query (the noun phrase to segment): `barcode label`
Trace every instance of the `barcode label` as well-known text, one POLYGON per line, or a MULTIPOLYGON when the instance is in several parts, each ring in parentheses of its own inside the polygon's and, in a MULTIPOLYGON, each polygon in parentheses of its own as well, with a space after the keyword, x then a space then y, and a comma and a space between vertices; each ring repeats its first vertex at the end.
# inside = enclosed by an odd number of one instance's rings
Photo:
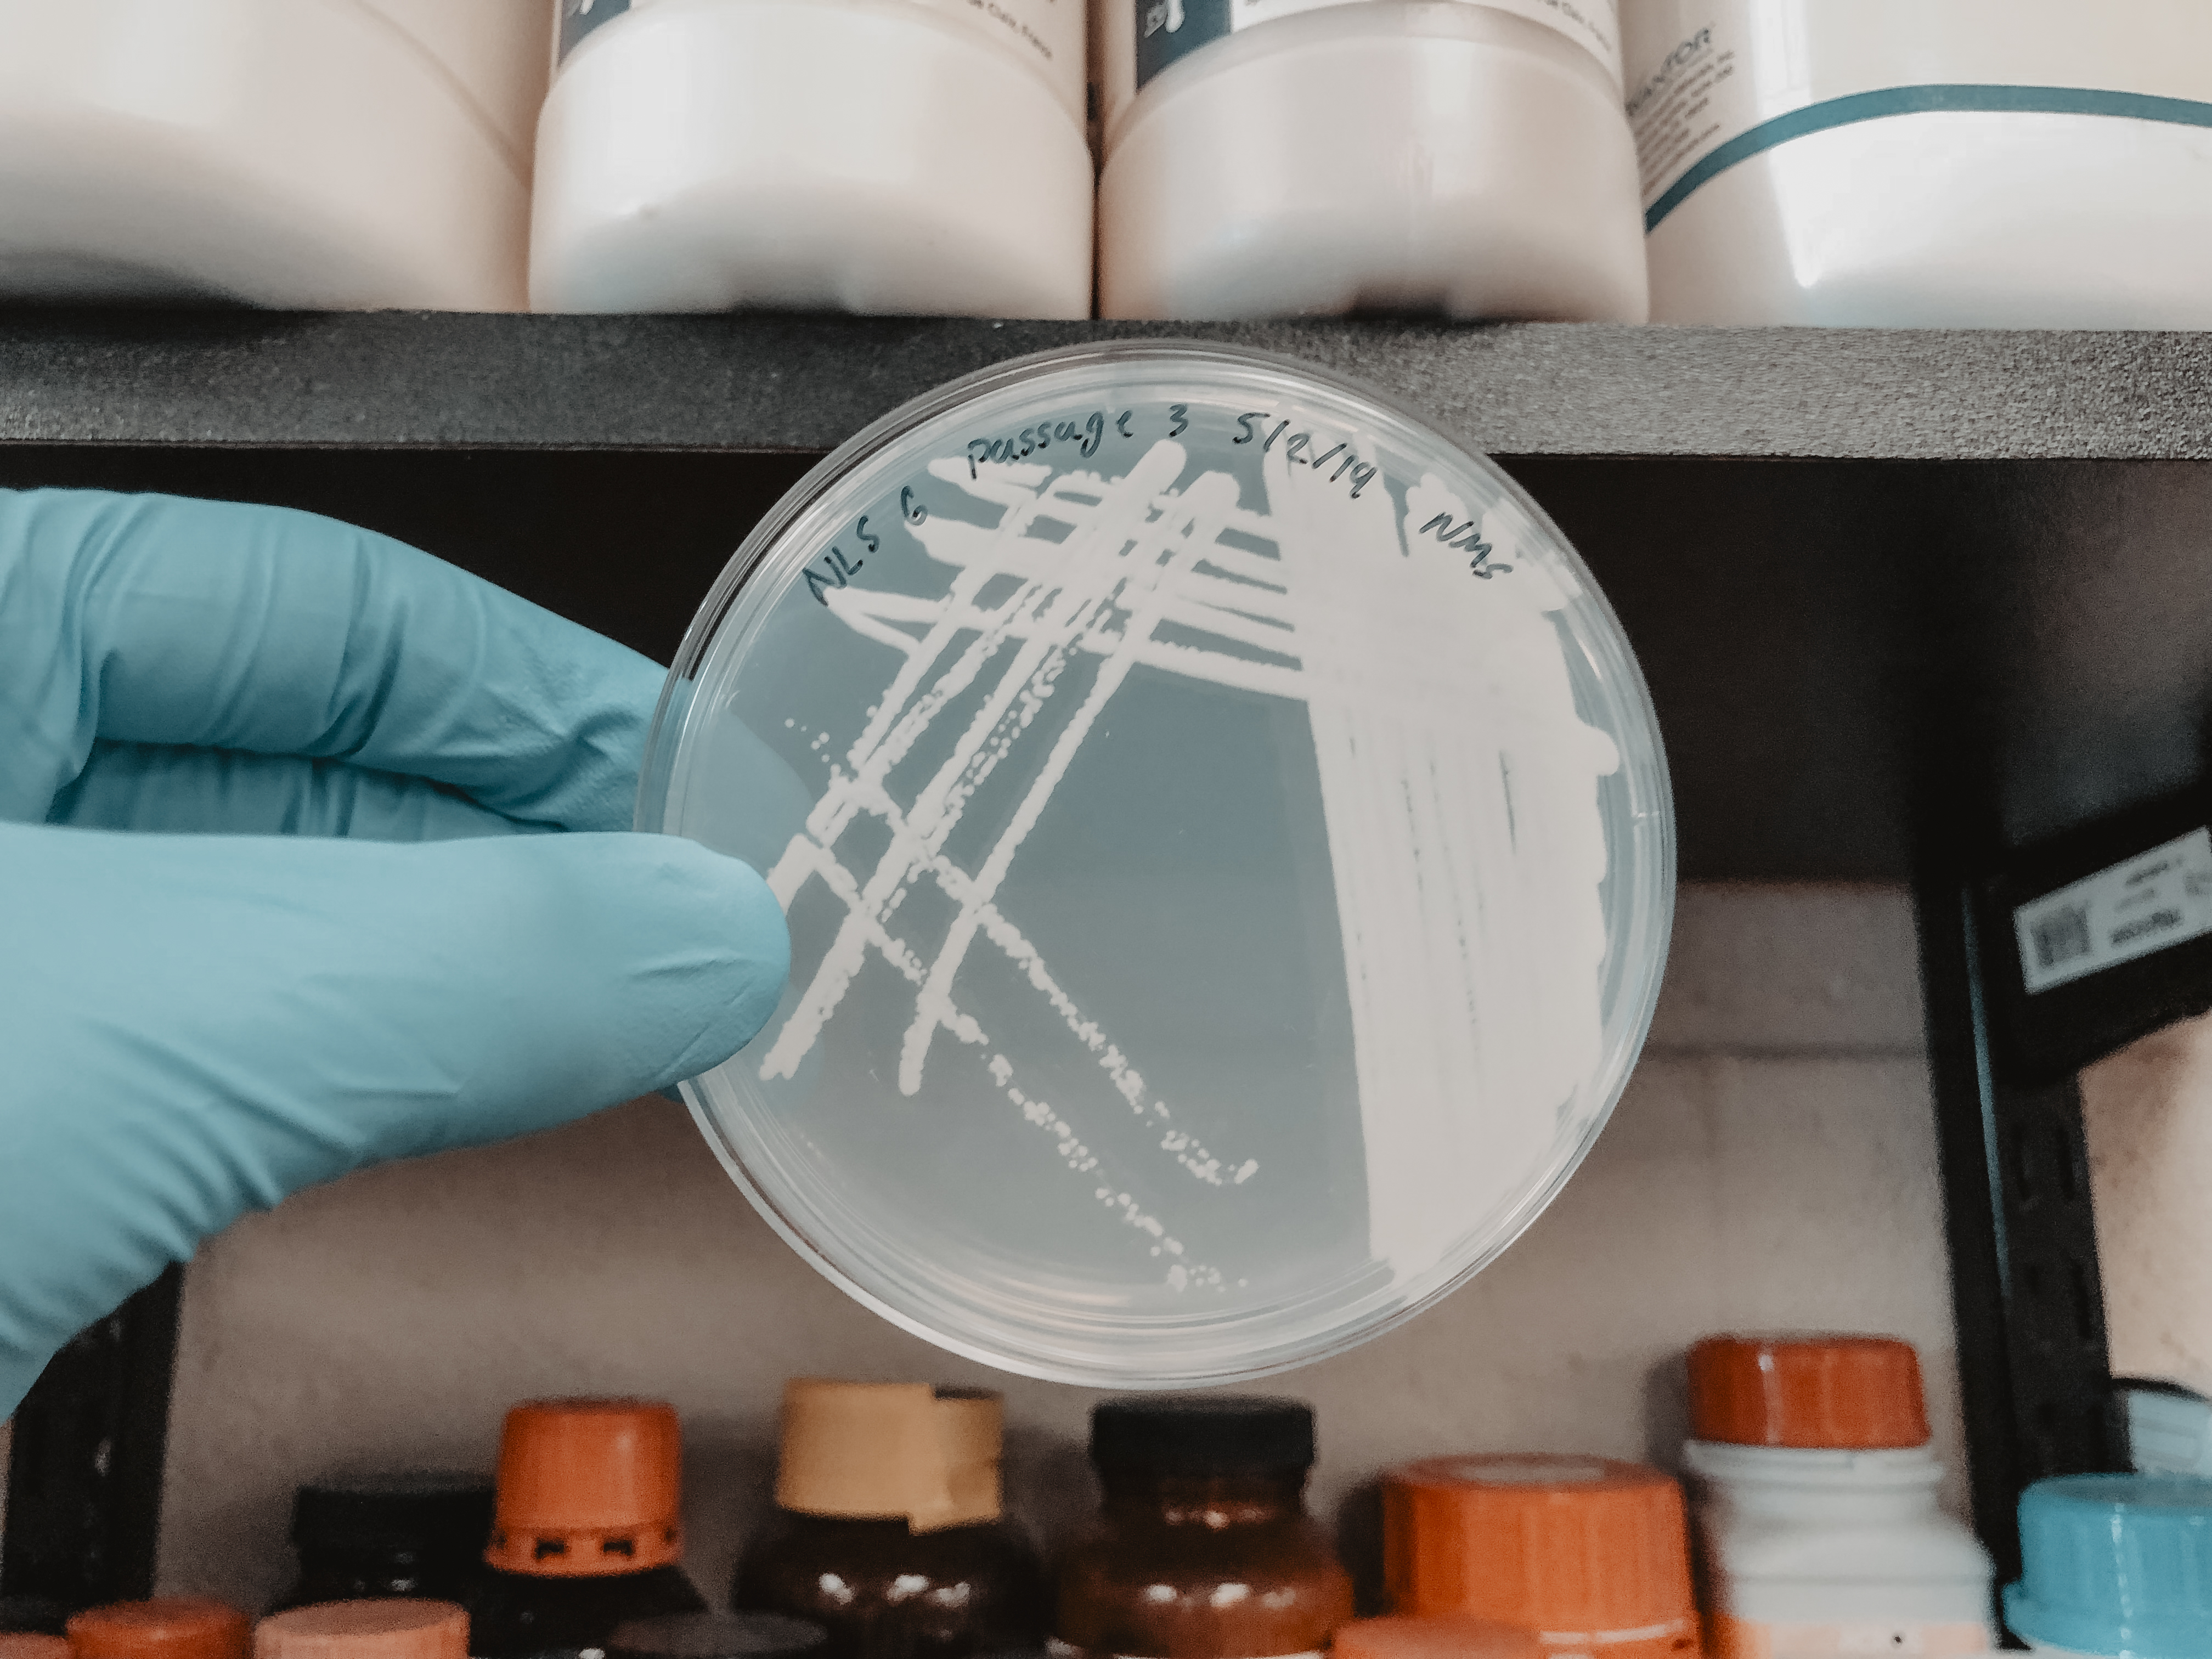
POLYGON ((2212 933, 2212 829, 2202 828, 2015 908, 2014 918, 2025 988, 2033 994, 2212 933))
POLYGON ((2087 905, 2065 907, 2057 914, 2034 924, 2032 927, 2037 968, 2046 970, 2061 966, 2093 952, 2087 905))

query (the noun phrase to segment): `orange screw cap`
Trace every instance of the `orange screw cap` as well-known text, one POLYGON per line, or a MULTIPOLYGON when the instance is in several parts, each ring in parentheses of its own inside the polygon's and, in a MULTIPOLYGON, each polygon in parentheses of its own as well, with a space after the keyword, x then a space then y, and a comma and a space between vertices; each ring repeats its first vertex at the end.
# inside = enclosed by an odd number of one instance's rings
POLYGON ((680 1517, 680 1430, 674 1407, 662 1402, 621 1399, 574 1399, 526 1402, 511 1408, 505 1421, 498 1468, 495 1527, 484 1560, 501 1571, 548 1577, 609 1577, 676 1564, 684 1553, 680 1517))
POLYGON ((320 1604, 294 1609, 266 1618, 254 1629, 253 1659, 469 1659, 469 1620, 459 1605, 431 1600, 378 1599, 320 1604))
POLYGON ((1715 1335, 1696 1344, 1687 1356, 1692 1433, 1700 1440, 1749 1445, 1806 1449, 1871 1449, 1917 1447, 1929 1440, 1920 1369, 1912 1346, 1894 1337, 1791 1333, 1771 1335, 1715 1335))
POLYGON ((1466 1615, 1534 1631, 1547 1653, 1601 1651, 1606 1659, 1680 1659, 1698 1650, 1688 1563, 1685 1509, 1679 1485, 1657 1469, 1597 1457, 1507 1455, 1437 1457, 1394 1469, 1383 1480, 1385 1576, 1395 1612, 1424 1616, 1466 1615))
POLYGON ((1533 1631, 1472 1618, 1395 1616, 1358 1620, 1338 1628, 1331 1639, 1332 1659, 1541 1659, 1543 1649, 1533 1631))
POLYGON ((75 1614, 66 1622, 67 1638, 74 1659, 245 1659, 250 1646, 250 1622, 242 1612, 220 1601, 198 1597, 167 1597, 113 1604, 75 1614))

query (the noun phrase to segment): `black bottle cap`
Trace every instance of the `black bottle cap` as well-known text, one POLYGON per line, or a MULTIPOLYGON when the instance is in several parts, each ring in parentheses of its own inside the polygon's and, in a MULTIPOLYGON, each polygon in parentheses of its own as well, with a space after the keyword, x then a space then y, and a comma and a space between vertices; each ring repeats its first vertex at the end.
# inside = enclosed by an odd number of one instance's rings
POLYGON ((297 1489, 290 1539, 302 1552, 319 1549, 396 1551, 477 1555, 486 1547, 491 1528, 494 1500, 492 1482, 480 1474, 449 1470, 414 1470, 336 1474, 297 1489))
POLYGON ((1102 1402, 1092 1412, 1090 1458, 1100 1470, 1130 1470, 1169 1474, 1218 1474, 1292 1472, 1309 1469, 1316 1458, 1312 1407, 1299 1401, 1269 1397, 1206 1395, 1137 1397, 1102 1402))
POLYGON ((827 1633, 822 1626, 805 1620, 765 1613, 699 1613, 664 1615, 628 1621, 617 1627, 607 1644, 608 1659, 797 1659, 818 1653, 827 1644, 827 1633))

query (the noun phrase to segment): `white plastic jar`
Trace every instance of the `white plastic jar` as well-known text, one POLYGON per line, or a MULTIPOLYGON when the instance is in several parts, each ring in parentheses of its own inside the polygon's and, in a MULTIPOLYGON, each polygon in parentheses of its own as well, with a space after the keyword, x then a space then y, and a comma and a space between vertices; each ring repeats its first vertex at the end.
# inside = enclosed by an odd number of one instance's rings
POLYGON ((1380 310, 1438 311, 1456 317, 1642 321, 1647 308, 1632 142, 1622 118, 1615 0, 1096 0, 1104 158, 1099 209, 1101 313, 1111 318, 1243 318, 1380 310))
POLYGON ((1891 1338, 1822 1336, 1707 1338, 1689 1356, 1693 1438, 1683 1450, 1700 1548, 1708 1659, 1815 1659, 1815 1656, 1898 1653, 1936 1659, 1984 1653, 1993 1648, 1990 1562, 1970 1532, 1937 1504, 1942 1468, 1929 1449, 1917 1357, 1909 1345, 1891 1338))
POLYGON ((1077 318, 1091 314, 1093 182, 1086 131, 1084 0, 562 0, 558 68, 538 127, 531 262, 531 301, 542 311, 711 311, 745 306, 908 313, 1077 318))
POLYGON ((1655 320, 1679 323, 2195 329, 2212 321, 2212 6, 2191 0, 1625 0, 1628 105, 1641 156, 1655 320))
POLYGON ((548 18, 541 6, 511 0, 0 0, 0 297, 80 301, 216 300, 301 308, 410 307, 508 311, 523 306, 532 132, 545 84, 548 18))

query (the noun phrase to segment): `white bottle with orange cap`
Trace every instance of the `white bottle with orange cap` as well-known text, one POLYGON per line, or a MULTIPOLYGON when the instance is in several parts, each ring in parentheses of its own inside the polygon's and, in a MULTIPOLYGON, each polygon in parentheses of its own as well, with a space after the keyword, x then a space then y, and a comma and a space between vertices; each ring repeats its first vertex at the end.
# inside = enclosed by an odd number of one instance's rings
POLYGON ((1683 1457, 1695 1486, 1710 1650, 1715 1659, 1814 1659, 1815 1656, 1889 1652, 1938 1659, 1990 1650, 1991 1564, 1966 1527, 1942 1511, 1936 1495, 1943 1469, 1930 1450, 1917 1358, 1910 1344, 1888 1337, 1810 1334, 1708 1337, 1689 1352, 1689 1392, 1693 1434, 1683 1457))

